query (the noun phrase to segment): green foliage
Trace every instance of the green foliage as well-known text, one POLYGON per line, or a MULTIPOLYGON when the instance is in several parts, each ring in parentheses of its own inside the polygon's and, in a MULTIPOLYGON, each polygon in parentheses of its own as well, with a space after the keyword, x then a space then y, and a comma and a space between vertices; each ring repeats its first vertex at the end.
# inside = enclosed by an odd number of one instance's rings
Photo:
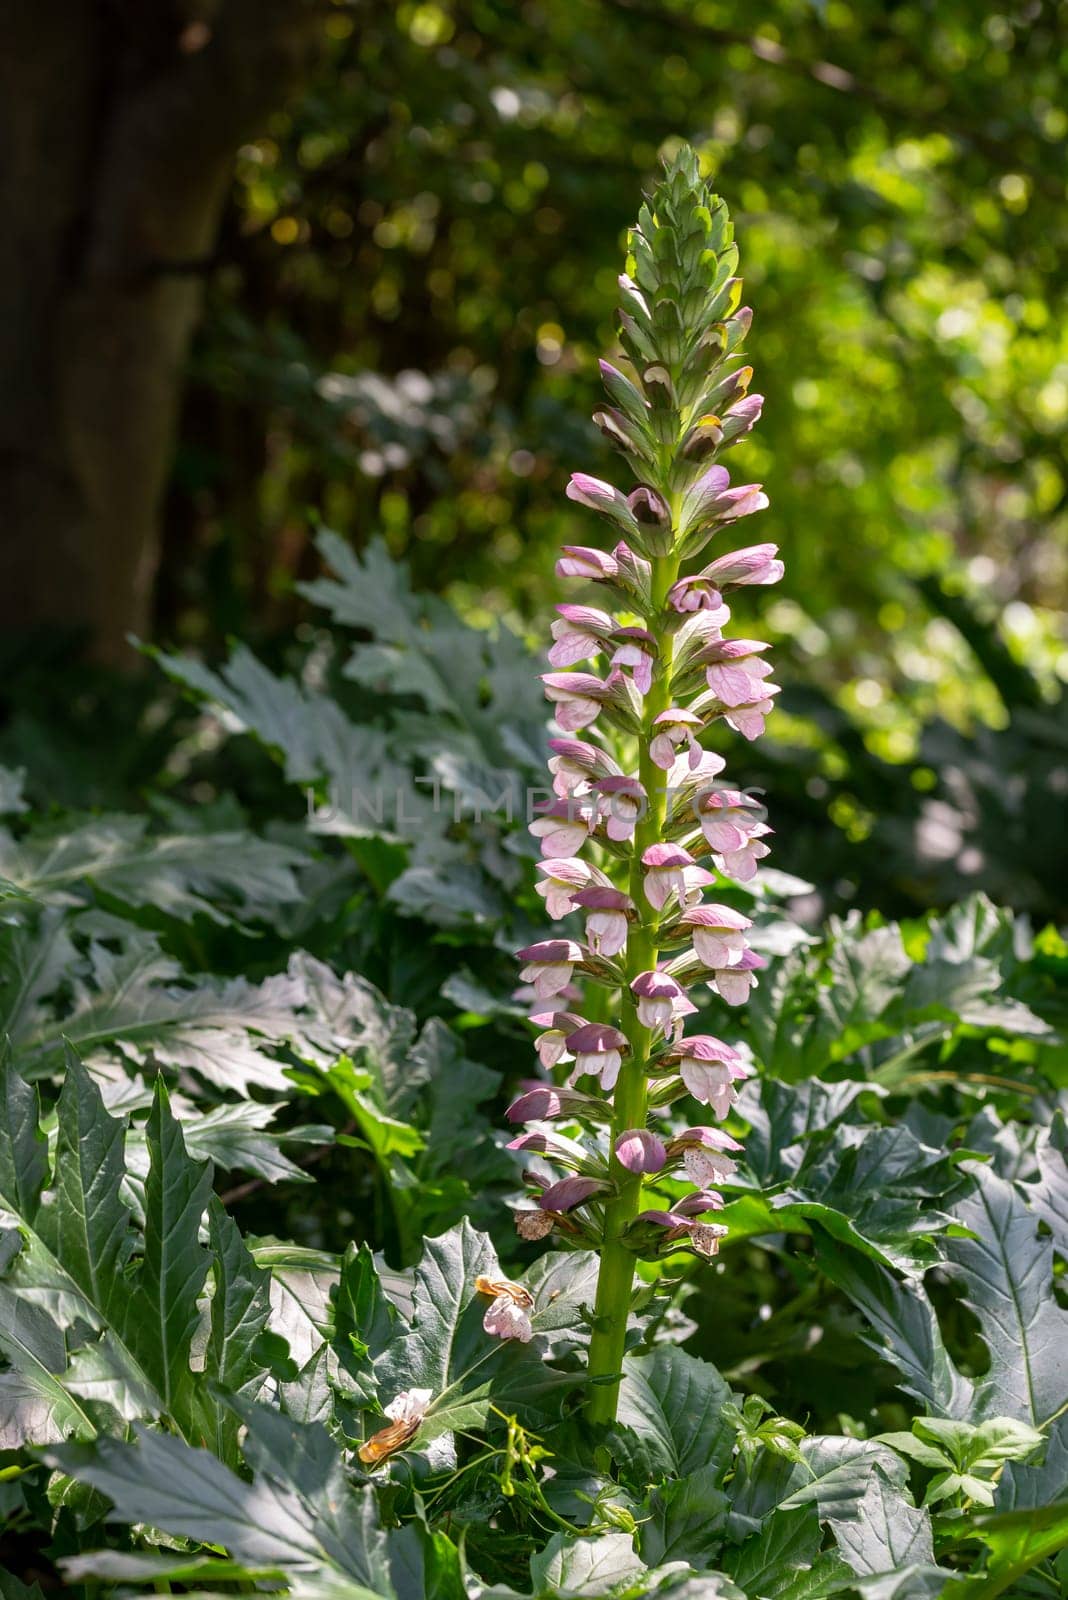
POLYGON ((489 928, 508 917, 523 871, 503 842, 526 817, 526 784, 534 784, 545 740, 542 699, 526 648, 505 629, 492 636, 464 624, 441 602, 412 594, 404 569, 392 565, 382 544, 373 544, 361 561, 338 536, 325 530, 318 539, 322 557, 339 576, 303 586, 308 599, 327 609, 336 625, 367 636, 353 643, 347 658, 333 661, 325 684, 323 661, 315 666, 316 679, 302 683, 277 677, 242 646, 218 674, 182 657, 156 653, 161 667, 184 689, 225 714, 231 729, 249 733, 282 762, 285 779, 307 791, 311 831, 342 838, 373 886, 397 908, 443 927, 489 928))
MULTIPOLYGON (((1068 1260, 1067 963, 1062 936, 976 893, 918 917, 927 878, 899 889, 917 815, 834 700, 807 701, 813 722, 833 710, 825 745, 775 773, 774 788, 803 810, 806 783, 844 750, 834 794, 886 795, 887 831, 868 852, 867 885, 895 884, 889 918, 854 910, 821 924, 811 898, 849 900, 831 881, 842 863, 818 805, 813 885, 783 872, 736 896, 769 963, 745 1017, 708 998, 702 1020, 751 1053, 756 1071, 730 1121, 747 1154, 724 1187, 730 1232, 715 1268, 698 1280, 682 1256, 644 1264, 628 1327, 618 1424, 598 1430, 580 1410, 598 1264, 585 1250, 545 1250, 510 1231, 522 1175, 500 1115, 520 1083, 521 1006, 510 998, 510 946, 540 931, 522 794, 543 753, 543 716, 532 657, 514 631, 422 597, 377 543, 359 555, 329 533, 319 545, 333 575, 308 582, 303 595, 331 623, 292 654, 238 645, 222 667, 159 657, 195 710, 169 723, 171 773, 210 777, 227 796, 187 806, 156 780, 148 815, 40 805, 62 763, 42 735, 25 776, 0 770, 0 1033, 0 1563, 2 1600, 37 1600, 58 1582, 80 1594, 280 1592, 304 1600, 515 1600, 516 1596, 776 1600, 1052 1597, 1064 1590, 1068 1453, 1064 1263, 1068 1260), (521 1285, 532 1298, 529 1344, 488 1335, 480 1277, 521 1285), (400 1447, 369 1460, 400 1395, 429 1389, 425 1410, 400 1447)), ((1004 782, 1024 738, 1053 749, 1049 715, 971 630, 1013 711, 1012 728, 966 748, 944 731, 930 746, 938 802, 963 773, 975 835, 1022 815, 1034 836, 990 857, 974 881, 1041 910, 1054 903, 1055 812, 1056 760, 1026 762, 1025 809, 1004 782)), ((454 380, 389 426, 422 449, 454 380)), ((851 554, 834 574, 810 572, 812 602, 874 582, 851 554)), ((884 168, 868 153, 865 183, 927 189, 937 168, 884 168)), ((802 298, 772 336, 795 355, 817 312, 802 298)), ((427 546, 449 576, 440 530, 468 539, 441 502, 429 514, 427 546)), ((854 438, 854 421, 824 411, 828 462, 854 438)), ((846 268, 837 257, 817 298, 843 312, 846 268)), ((770 252, 787 287, 801 280, 794 242, 770 252)), ((804 509, 813 490, 779 475, 778 503, 804 509)), ((80 807, 112 794, 102 774, 73 799, 80 807)), ((547 364, 537 386, 554 407, 562 374, 547 364)), ((897 308, 915 315, 913 279, 894 286, 897 308)), ((423 49, 402 17, 398 60, 423 49)), ((958 892, 960 863, 938 875, 939 895, 958 892)), ((620 16, 624 53, 641 18, 620 16)), ((927 423, 936 401, 910 390, 927 423)), ((583 298, 592 325, 601 289, 583 298)))

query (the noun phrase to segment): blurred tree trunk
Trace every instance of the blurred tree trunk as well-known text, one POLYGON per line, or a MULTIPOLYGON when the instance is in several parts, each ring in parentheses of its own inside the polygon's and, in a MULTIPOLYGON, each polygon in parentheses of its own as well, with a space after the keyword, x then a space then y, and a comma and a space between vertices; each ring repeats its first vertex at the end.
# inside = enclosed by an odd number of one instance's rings
POLYGON ((0 266, 0 619, 5 634, 51 622, 85 628, 96 659, 129 660, 126 633, 147 631, 158 548, 158 511, 172 454, 185 355, 200 305, 203 274, 210 263, 236 148, 256 133, 304 73, 314 55, 324 13, 312 0, 57 0, 46 9, 31 0, 13 0, 5 9, 5 49, 0 54, 0 216, 6 236, 0 266))

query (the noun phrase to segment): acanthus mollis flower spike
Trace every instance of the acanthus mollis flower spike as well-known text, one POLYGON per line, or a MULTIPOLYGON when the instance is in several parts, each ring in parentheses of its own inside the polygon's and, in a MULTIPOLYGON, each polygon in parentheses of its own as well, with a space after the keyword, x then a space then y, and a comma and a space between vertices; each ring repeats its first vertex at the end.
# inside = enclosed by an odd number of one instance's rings
MULTIPOLYGON (((742 304, 733 231, 725 205, 702 182, 697 156, 684 148, 674 159, 631 233, 621 287, 621 343, 630 368, 601 363, 609 404, 594 418, 628 464, 631 479, 614 484, 580 471, 567 488, 572 504, 594 510, 616 529, 613 549, 568 544, 556 568, 559 576, 598 585, 598 604, 560 606, 544 686, 563 736, 552 744, 553 803, 539 809, 531 831, 543 842, 539 889, 550 916, 584 915, 585 944, 550 939, 521 953, 540 1000, 537 1047, 545 1072, 571 1083, 526 1085, 508 1112, 513 1121, 554 1120, 562 1137, 585 1133, 570 1175, 549 1184, 539 1170, 525 1174, 538 1210, 520 1209, 515 1223, 523 1238, 543 1238, 552 1227, 602 1252, 589 1349, 589 1419, 604 1424, 615 1416, 636 1252, 654 1259, 681 1249, 712 1257, 726 1229, 706 1218, 724 1203, 713 1185, 733 1175, 738 1143, 720 1129, 694 1126, 673 1137, 655 1122, 686 1093, 725 1117, 751 1067, 740 1051, 710 1035, 682 1036, 693 983, 710 984, 732 1005, 745 999, 762 962, 747 946, 750 919, 720 903, 700 905, 704 888, 754 877, 771 831, 755 798, 724 779, 719 743, 733 734, 758 737, 776 694, 761 641, 725 638, 732 616, 724 593, 738 606, 782 573, 775 545, 760 543, 732 552, 721 544, 736 523, 768 505, 760 483, 732 481, 716 454, 748 434, 762 407, 741 350, 752 316, 742 304), (666 1210, 650 1195, 668 1174, 684 1174, 697 1187, 666 1210), (721 547, 701 571, 694 559, 715 536, 721 547), (570 980, 578 974, 595 988, 589 1004, 570 980)), ((547 1133, 535 1131, 518 1143, 552 1154, 547 1133)))

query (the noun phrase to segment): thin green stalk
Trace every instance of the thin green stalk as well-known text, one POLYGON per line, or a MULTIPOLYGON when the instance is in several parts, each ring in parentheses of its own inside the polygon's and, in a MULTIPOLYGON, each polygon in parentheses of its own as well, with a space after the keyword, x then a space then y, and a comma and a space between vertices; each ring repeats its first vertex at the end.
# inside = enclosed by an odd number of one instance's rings
MULTIPOLYGON (((653 1035, 638 1020, 636 1003, 629 987, 633 978, 657 965, 656 914, 644 898, 642 852, 662 839, 667 806, 666 775, 648 755, 655 719, 671 705, 671 658, 658 660, 649 694, 645 697, 640 743, 639 776, 647 797, 646 811, 636 827, 628 893, 643 918, 628 938, 621 1027, 631 1046, 621 1068, 614 1095, 610 1170, 616 1193, 607 1204, 588 1368, 592 1382, 586 1412, 592 1422, 609 1423, 615 1420, 634 1274, 634 1257, 621 1236, 641 1210, 642 1176, 626 1170, 614 1155, 615 1139, 624 1131, 645 1126, 647 1114, 647 1067, 653 1035)), ((658 615, 665 605, 668 592, 678 577, 679 561, 673 554, 653 562, 653 614, 658 615)))

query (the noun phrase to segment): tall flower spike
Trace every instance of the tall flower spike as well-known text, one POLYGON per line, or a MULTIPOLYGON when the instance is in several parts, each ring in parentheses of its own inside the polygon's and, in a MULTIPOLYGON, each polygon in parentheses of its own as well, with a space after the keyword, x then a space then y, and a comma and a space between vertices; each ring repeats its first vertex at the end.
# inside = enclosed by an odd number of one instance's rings
MULTIPOLYGON (((711 1182, 731 1181, 739 1145, 725 1130, 672 1114, 671 1102, 687 1098, 725 1119, 751 1066, 741 1052, 709 1033, 684 1034, 692 983, 734 1005, 745 1001, 763 963, 746 942, 751 920, 729 903, 731 888, 754 877, 771 831, 756 800, 719 776, 726 762, 710 745, 759 736, 776 692, 761 640, 723 637, 734 607, 746 614, 756 593, 783 575, 775 544, 740 542, 723 549, 724 531, 768 505, 760 484, 735 482, 717 457, 752 430, 762 406, 740 352, 752 318, 744 307, 727 207, 704 184, 692 149, 675 156, 632 232, 621 288, 621 343, 630 371, 600 363, 609 405, 594 417, 633 475, 621 486, 583 472, 573 475, 567 497, 610 523, 613 548, 565 545, 556 574, 581 588, 559 606, 544 684, 559 730, 550 764, 555 800, 531 826, 544 851, 540 887, 550 918, 574 917, 573 937, 547 939, 521 952, 525 978, 554 1009, 539 1016, 538 1054, 555 1083, 527 1089, 508 1111, 513 1121, 552 1117, 562 1132, 520 1135, 512 1147, 537 1150, 567 1174, 556 1182, 529 1173, 540 1220, 521 1209, 517 1223, 523 1238, 543 1237, 549 1227, 599 1250, 601 1259, 590 1347, 588 1416, 604 1424, 615 1417, 636 1257, 653 1259, 685 1249, 708 1260, 728 1230, 703 1218, 724 1204, 711 1182), (601 984, 601 1001, 588 1007, 571 980, 601 984), (695 1186, 678 1198, 679 1179, 695 1186)), ((487 1332, 523 1338, 521 1307, 497 1302, 487 1315, 487 1332)))

